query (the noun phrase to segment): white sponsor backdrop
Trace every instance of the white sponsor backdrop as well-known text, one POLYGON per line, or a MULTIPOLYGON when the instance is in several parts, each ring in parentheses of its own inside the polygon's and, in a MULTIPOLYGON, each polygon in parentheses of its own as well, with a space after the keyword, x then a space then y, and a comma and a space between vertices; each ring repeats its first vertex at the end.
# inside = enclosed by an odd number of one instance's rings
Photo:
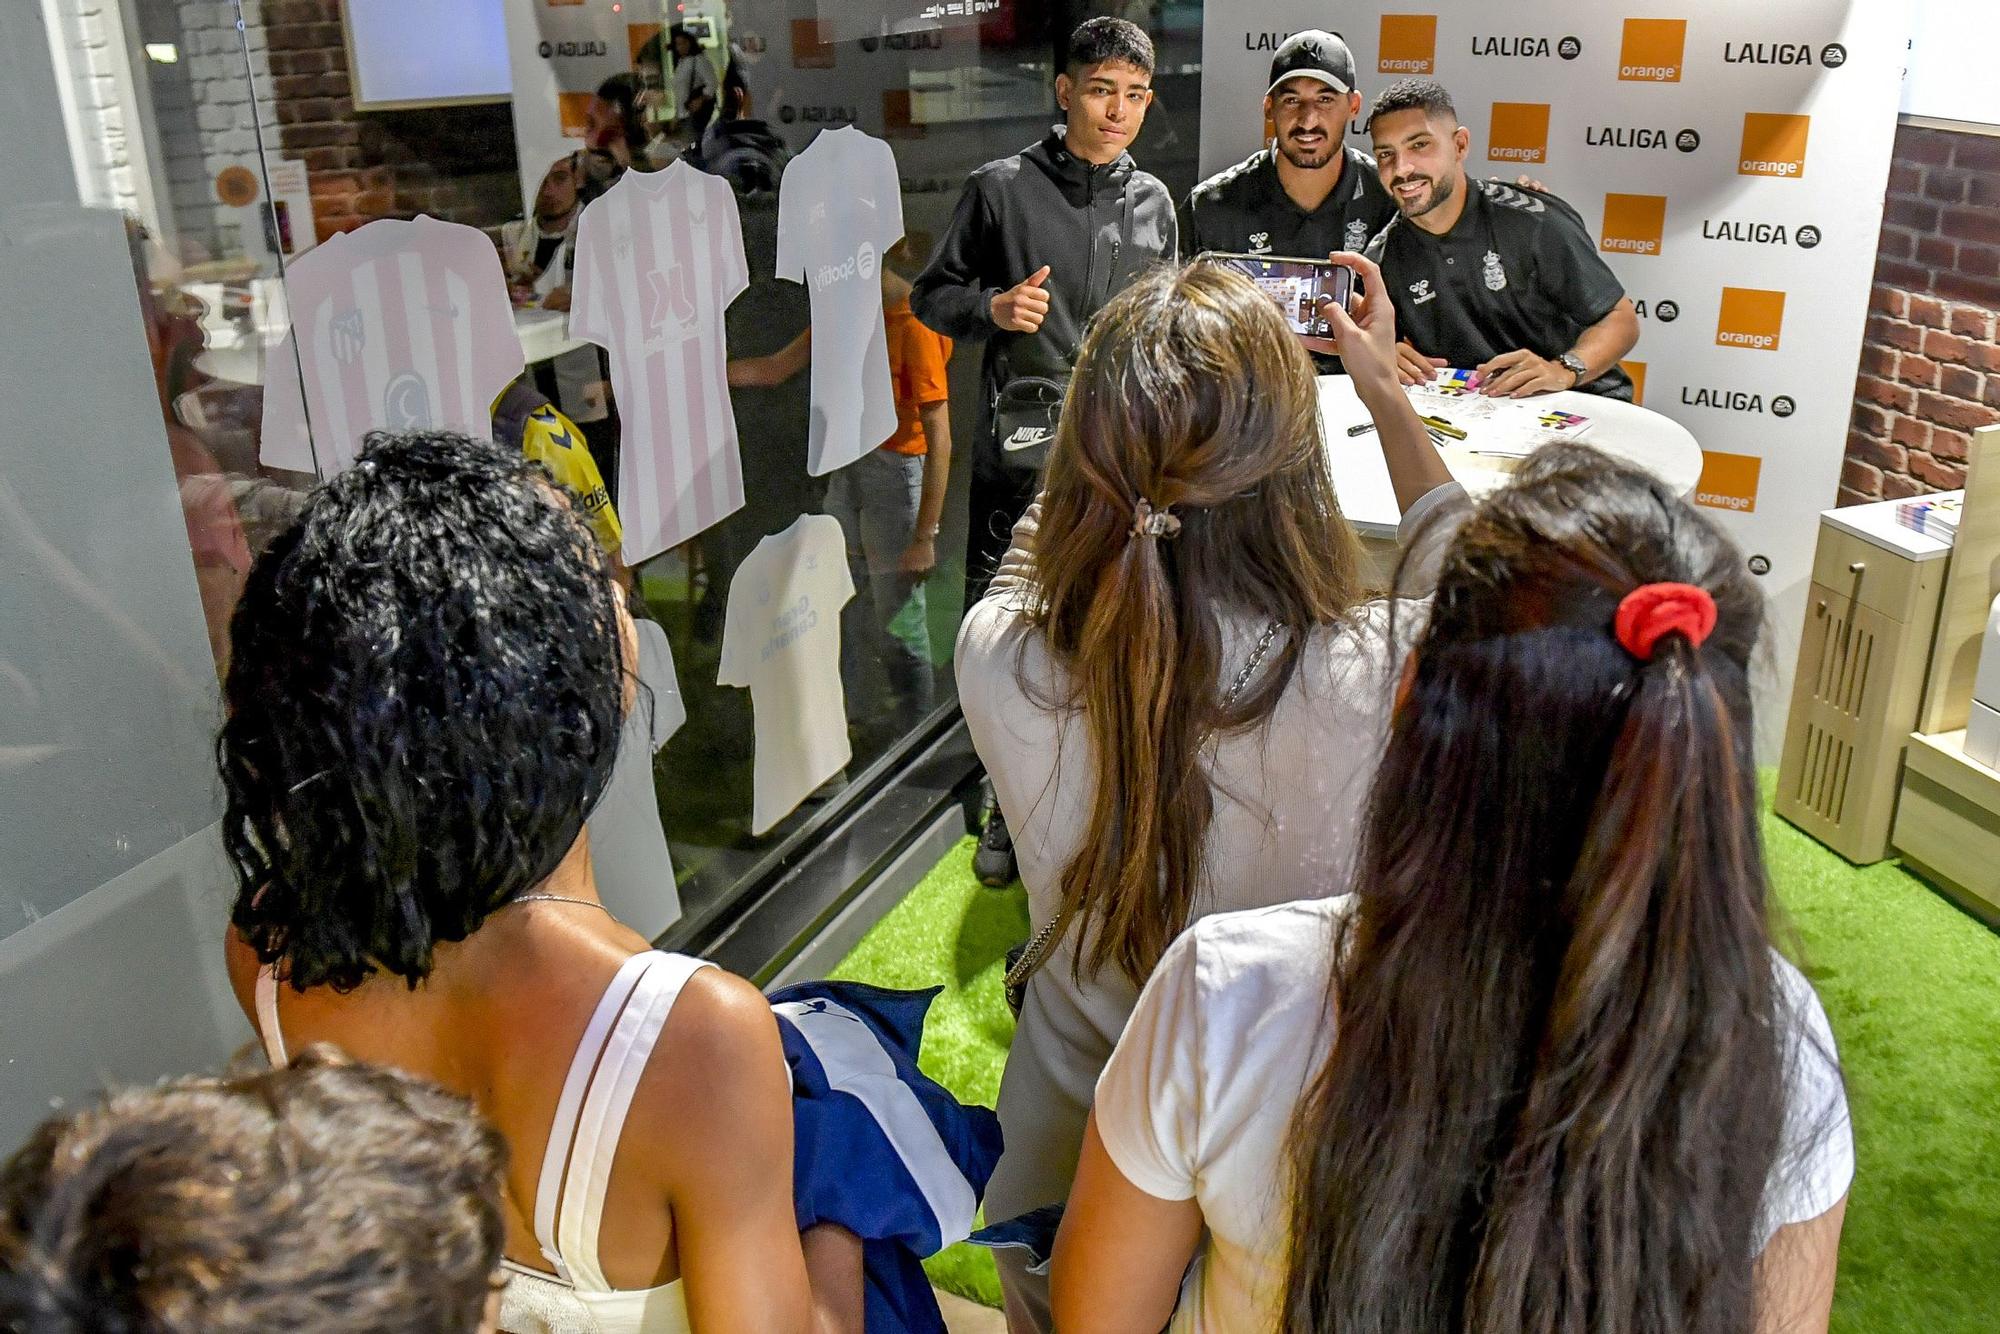
POLYGON ((1201 163, 1210 172, 1253 152, 1262 134, 1260 98, 1275 45, 1304 26, 1339 30, 1354 51, 1365 97, 1410 71, 1431 74, 1450 90, 1472 140, 1467 169, 1476 175, 1530 172, 1575 206, 1645 318, 1632 361, 1644 364, 1643 403, 1686 424, 1710 456, 1697 496, 1764 573, 1779 675, 1762 697, 1766 746, 1782 727, 1821 509, 1834 504, 1863 335, 1910 22, 1909 0, 1775 0, 1768 4, 1691 0, 1636 7, 1523 0, 1502 9, 1480 0, 1382 7, 1331 0, 1249 0, 1209 6, 1205 25, 1201 163), (1547 109, 1546 149, 1535 156, 1537 110, 1500 110, 1500 157, 1491 157, 1496 104, 1547 109), (1663 208, 1656 254, 1617 249, 1650 242, 1645 216, 1663 208), (1755 164, 1789 160, 1801 129, 1806 147, 1795 168, 1755 164), (1774 337, 1766 325, 1779 292, 1784 306, 1774 337), (1435 19, 1434 39, 1423 41, 1424 18, 1435 19))

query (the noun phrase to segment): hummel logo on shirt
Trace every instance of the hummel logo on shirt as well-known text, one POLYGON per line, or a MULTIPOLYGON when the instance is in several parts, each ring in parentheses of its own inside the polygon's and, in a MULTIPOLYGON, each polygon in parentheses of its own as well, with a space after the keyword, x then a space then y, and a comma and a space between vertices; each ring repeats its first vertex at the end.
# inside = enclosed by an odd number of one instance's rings
POLYGON ((1426 279, 1412 284, 1408 289, 1412 295, 1416 304, 1420 305, 1430 301, 1439 294, 1431 288, 1430 280, 1426 279))

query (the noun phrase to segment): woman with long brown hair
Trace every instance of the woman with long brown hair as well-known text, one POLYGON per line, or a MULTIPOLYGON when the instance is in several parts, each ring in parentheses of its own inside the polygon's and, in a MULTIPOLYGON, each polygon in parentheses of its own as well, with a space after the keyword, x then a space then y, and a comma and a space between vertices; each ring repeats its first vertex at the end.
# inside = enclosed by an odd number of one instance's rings
POLYGON ((1055 1308, 1064 1331, 1283 1330, 1291 1334, 1735 1334, 1825 1331, 1853 1154, 1843 1088, 1823 1010, 1800 972, 1773 951, 1759 833, 1749 669, 1765 607, 1740 552, 1660 482, 1580 446, 1547 448, 1471 514, 1445 557, 1370 800, 1351 895, 1205 919, 1168 950, 1105 1072, 1055 1259, 1055 1308))
MULTIPOLYGON (((1150 971, 1179 931, 1204 914, 1279 902, 1345 882, 1362 803, 1382 741, 1398 664, 1385 602, 1364 602, 1358 545, 1332 489, 1312 366, 1271 299, 1241 275, 1200 263, 1141 277, 1097 316, 1080 352, 1039 503, 1016 530, 1014 549, 961 631, 956 669, 963 709, 1013 836, 1037 937, 1011 979, 1030 974, 998 1104, 1008 1147, 986 1197, 987 1218, 1004 1219, 1066 1198, 1096 1080, 1150 971)), ((1427 491, 1458 494, 1400 390, 1385 397, 1380 436, 1400 495, 1415 513, 1427 491)), ((1002 1251, 1009 1320, 1015 1330, 1049 1328, 1046 1283, 1002 1251)), ((1381 292, 1373 266, 1354 258, 1371 292, 1381 292)), ((1386 300, 1368 319, 1393 322, 1386 300)))

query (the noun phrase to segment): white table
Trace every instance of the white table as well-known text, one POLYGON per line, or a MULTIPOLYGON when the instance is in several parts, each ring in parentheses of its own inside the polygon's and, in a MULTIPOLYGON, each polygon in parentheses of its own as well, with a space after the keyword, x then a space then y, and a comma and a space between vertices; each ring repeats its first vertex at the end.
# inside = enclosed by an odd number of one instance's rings
MULTIPOLYGON (((197 356, 195 366, 213 378, 252 386, 263 382, 265 364, 288 328, 280 303, 259 309, 253 335, 220 319, 203 321, 207 347, 197 356), (277 318, 269 318, 273 309, 277 318)), ((532 367, 589 344, 569 335, 566 313, 538 308, 515 309, 514 321, 527 365, 532 367)))
MULTIPOLYGON (((1393 542, 1401 515, 1376 433, 1349 436, 1349 429, 1371 421, 1347 376, 1319 377, 1320 406, 1329 460, 1343 513, 1365 540, 1393 542)), ((1703 455, 1691 432, 1674 420, 1636 405, 1570 391, 1535 397, 1535 407, 1570 412, 1591 418, 1593 425, 1581 442, 1649 471, 1683 497, 1692 494, 1703 467, 1703 455)), ((1475 454, 1467 448, 1447 447, 1439 450, 1455 478, 1476 497, 1499 487, 1520 463, 1518 458, 1475 454)))

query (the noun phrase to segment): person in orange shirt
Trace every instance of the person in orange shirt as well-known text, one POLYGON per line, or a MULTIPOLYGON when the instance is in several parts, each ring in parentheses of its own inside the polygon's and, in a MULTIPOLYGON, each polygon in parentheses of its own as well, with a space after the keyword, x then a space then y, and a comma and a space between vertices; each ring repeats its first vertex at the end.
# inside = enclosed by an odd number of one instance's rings
MULTIPOLYGON (((929 712, 935 696, 934 667, 924 582, 936 565, 936 546, 949 474, 951 441, 946 370, 953 342, 920 324, 910 309, 911 280, 930 248, 929 239, 917 233, 889 250, 881 274, 891 374, 898 415, 898 430, 878 448, 830 477, 823 510, 840 520, 845 533, 851 574, 858 594, 843 611, 842 672, 850 702, 889 698, 891 710, 860 709, 862 719, 880 718, 896 734, 929 712)), ((810 364, 810 327, 778 353, 729 362, 729 385, 769 387, 786 381, 810 364)))

